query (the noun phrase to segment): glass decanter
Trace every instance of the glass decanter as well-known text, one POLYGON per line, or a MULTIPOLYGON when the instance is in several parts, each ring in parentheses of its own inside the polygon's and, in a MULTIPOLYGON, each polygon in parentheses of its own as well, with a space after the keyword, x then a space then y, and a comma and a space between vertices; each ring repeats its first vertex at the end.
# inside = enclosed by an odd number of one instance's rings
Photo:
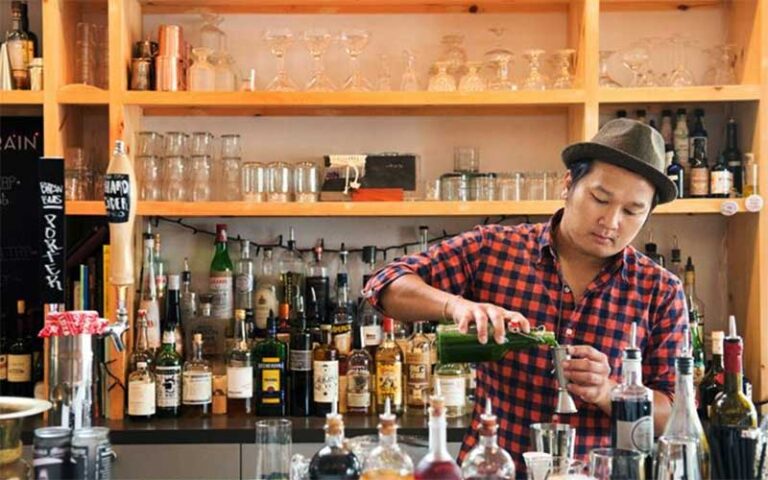
POLYGON ((509 453, 499 447, 497 439, 498 424, 497 418, 492 411, 491 399, 487 397, 485 411, 480 418, 479 443, 467 455, 462 464, 462 475, 465 480, 493 479, 503 480, 515 478, 515 465, 509 453))
POLYGON ((365 461, 361 480, 409 480, 413 478, 414 465, 410 457, 397 443, 397 429, 396 416, 391 413, 389 397, 385 403, 385 411, 379 416, 380 422, 378 427, 379 431, 379 445, 372 450, 365 461))

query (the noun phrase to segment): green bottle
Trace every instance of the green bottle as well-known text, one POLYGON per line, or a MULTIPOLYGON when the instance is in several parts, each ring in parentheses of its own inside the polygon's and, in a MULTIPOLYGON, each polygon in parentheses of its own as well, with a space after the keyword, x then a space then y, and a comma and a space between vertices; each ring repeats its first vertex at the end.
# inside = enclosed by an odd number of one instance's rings
POLYGON ((210 268, 209 285, 210 291, 213 295, 212 315, 214 319, 228 322, 225 332, 226 338, 232 338, 234 334, 234 294, 233 275, 234 267, 228 252, 227 241, 226 224, 217 224, 216 228, 217 232, 216 237, 214 255, 212 259, 210 268))
POLYGON ((255 346, 253 352, 254 361, 256 365, 256 412, 258 416, 283 416, 287 414, 286 402, 287 384, 287 345, 277 339, 277 320, 271 311, 267 321, 267 337, 255 346))
POLYGON ((487 344, 481 344, 478 339, 477 332, 473 324, 467 334, 461 333, 456 325, 439 325, 437 331, 437 341, 438 357, 441 364, 464 363, 474 363, 500 360, 509 351, 515 351, 534 347, 541 345, 557 346, 558 343, 553 332, 541 330, 533 330, 529 333, 520 333, 506 332, 506 343, 497 344, 493 338, 493 328, 489 324, 488 339, 487 344))
POLYGON ((167 324, 162 336, 162 344, 156 356, 154 369, 156 378, 156 413, 158 417, 178 417, 181 412, 181 394, 182 386, 181 381, 182 359, 176 350, 175 325, 167 324))

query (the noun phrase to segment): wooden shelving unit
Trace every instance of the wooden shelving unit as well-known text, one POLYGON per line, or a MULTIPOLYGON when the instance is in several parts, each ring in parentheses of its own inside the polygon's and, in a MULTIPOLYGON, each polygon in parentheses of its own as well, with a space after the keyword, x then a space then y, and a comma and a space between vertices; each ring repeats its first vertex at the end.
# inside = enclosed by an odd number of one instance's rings
POLYGON ((59 104, 74 105, 109 105, 110 100, 109 95, 110 92, 93 86, 78 84, 69 84, 60 88, 57 93, 57 99, 59 104))
POLYGON ((619 104, 634 103, 667 103, 704 102, 734 102, 757 101, 761 98, 761 85, 727 85, 723 86, 699 86, 679 88, 600 88, 598 92, 599 102, 608 104, 613 103, 619 104))
POLYGON ((43 91, 23 91, 19 90, 13 91, 14 90, 8 91, 0 90, 0 106, 21 105, 43 105, 44 95, 43 91))

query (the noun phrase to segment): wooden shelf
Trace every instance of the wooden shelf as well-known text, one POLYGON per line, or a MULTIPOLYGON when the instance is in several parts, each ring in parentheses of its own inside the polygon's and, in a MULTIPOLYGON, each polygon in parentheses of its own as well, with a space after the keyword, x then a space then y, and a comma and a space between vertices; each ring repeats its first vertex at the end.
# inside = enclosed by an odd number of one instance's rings
POLYGON ((676 88, 668 87, 622 88, 600 88, 598 92, 598 98, 601 103, 611 103, 615 104, 630 103, 667 103, 745 101, 756 101, 760 99, 761 89, 760 85, 729 85, 725 86, 700 86, 676 88))
POLYGON ((562 111, 564 107, 582 104, 585 99, 584 90, 553 90, 545 91, 487 92, 474 93, 454 92, 271 92, 264 91, 248 92, 125 92, 124 104, 144 107, 144 115, 318 115, 395 115, 502 114, 562 111))
MULTIPOLYGON (((412 202, 343 202, 287 203, 221 202, 139 202, 138 215, 182 217, 208 217, 221 216, 244 217, 434 217, 508 215, 550 215, 562 206, 562 201, 539 201, 451 202, 416 201, 412 202)), ((659 214, 715 214, 720 212, 721 199, 684 199, 665 205, 659 206, 655 212, 659 214)), ((105 211, 103 201, 78 201, 66 203, 66 211, 68 215, 104 215, 105 211)), ((737 200, 740 214, 746 212, 743 200, 737 200)))
POLYGON ((60 104, 79 105, 109 105, 109 91, 92 86, 83 84, 69 84, 60 88, 57 93, 57 99, 60 104))
POLYGON ((722 6, 725 2, 722 0, 600 0, 601 11, 636 11, 659 10, 677 10, 686 11, 690 9, 708 8, 722 6))
POLYGON ((43 91, 15 90, 0 90, 0 105, 43 105, 43 91))

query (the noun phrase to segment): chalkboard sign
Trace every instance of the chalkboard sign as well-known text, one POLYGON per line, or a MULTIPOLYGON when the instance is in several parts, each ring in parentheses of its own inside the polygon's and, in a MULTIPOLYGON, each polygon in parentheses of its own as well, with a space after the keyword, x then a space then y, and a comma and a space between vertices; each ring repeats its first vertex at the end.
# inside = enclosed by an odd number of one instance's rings
POLYGON ((39 192, 40 214, 39 225, 40 229, 39 238, 41 243, 40 267, 41 303, 65 303, 65 239, 64 235, 65 223, 64 158, 58 158, 44 157, 39 160, 39 192))
POLYGON ((128 174, 116 173, 105 174, 104 187, 104 198, 107 215, 107 219, 109 223, 124 223, 129 220, 130 202, 130 180, 128 174))

